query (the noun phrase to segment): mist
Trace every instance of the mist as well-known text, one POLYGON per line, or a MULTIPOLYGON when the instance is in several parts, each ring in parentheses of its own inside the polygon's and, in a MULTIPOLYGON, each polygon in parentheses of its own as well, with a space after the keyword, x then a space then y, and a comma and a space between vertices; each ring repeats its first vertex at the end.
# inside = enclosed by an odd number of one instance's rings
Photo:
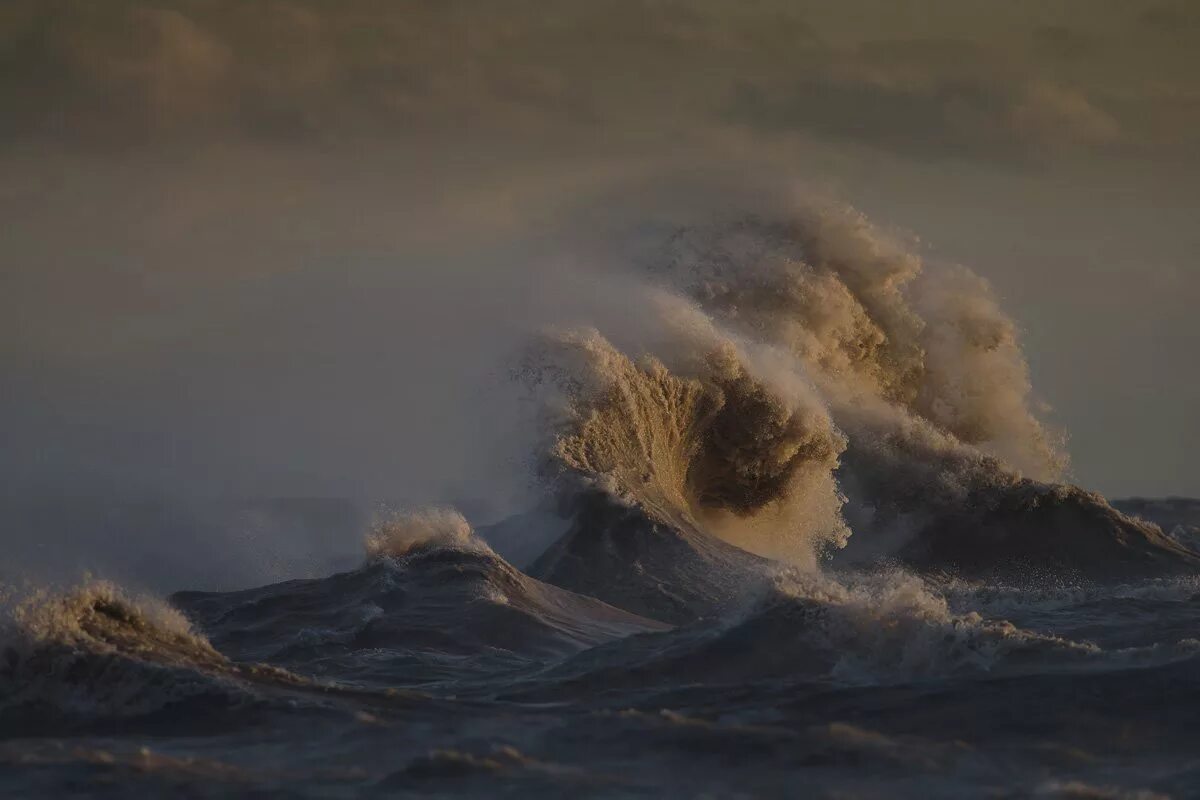
MULTIPOLYGON (((1187 364, 1200 340, 1193 187, 1197 174, 1194 52, 1162 21, 1189 8, 1145 3, 1080 16, 1077 3, 1049 4, 1027 17, 998 8, 937 15, 936 33, 875 2, 843 12, 802 4, 622 3, 608 13, 570 2, 548 12, 532 4, 230 3, 180 2, 12 2, 0 14, 0 100, 9 111, 0 127, 0 239, 4 259, 0 478, 12 512, 2 534, 29 563, 55 561, 38 549, 77 548, 76 563, 133 573, 128 554, 187 539, 155 583, 233 578, 227 561, 201 567, 206 520, 191 533, 69 520, 53 535, 26 508, 31 498, 153 498, 200 508, 215 498, 350 498, 356 509, 452 502, 477 523, 497 520, 529 503, 529 442, 510 366, 534 332, 581 318, 618 325, 629 316, 614 288, 633 268, 631 253, 677 227, 788 208, 796 196, 831 197, 858 205, 878 224, 918 236, 928 261, 966 264, 990 280, 1027 348, 1035 396, 1055 426, 1070 431, 1074 478, 1110 494, 1196 494, 1194 411, 1200 381, 1187 364)), ((288 533, 271 530, 252 543, 224 541, 262 569, 235 580, 276 577, 288 533)), ((285 559, 293 574, 358 548, 337 534, 285 559)))

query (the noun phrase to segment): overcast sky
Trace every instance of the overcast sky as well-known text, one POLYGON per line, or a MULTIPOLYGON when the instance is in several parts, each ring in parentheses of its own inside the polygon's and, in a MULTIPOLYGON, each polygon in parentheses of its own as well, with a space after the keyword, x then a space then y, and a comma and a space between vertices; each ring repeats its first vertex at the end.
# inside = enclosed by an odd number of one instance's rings
POLYGON ((415 502, 476 495, 507 451, 501 402, 487 400, 523 330, 586 303, 586 274, 618 260, 619 242, 673 223, 780 207, 796 192, 830 195, 855 203, 878 222, 919 236, 928 259, 963 263, 987 277, 1022 328, 1037 393, 1068 433, 1076 480, 1112 495, 1200 494, 1200 369, 1200 3, 947 0, 815 3, 760 0, 673 2, 178 0, 164 2, 9 0, 0 5, 0 367, 0 468, 8 486, 159 488, 263 494, 390 496, 415 502))

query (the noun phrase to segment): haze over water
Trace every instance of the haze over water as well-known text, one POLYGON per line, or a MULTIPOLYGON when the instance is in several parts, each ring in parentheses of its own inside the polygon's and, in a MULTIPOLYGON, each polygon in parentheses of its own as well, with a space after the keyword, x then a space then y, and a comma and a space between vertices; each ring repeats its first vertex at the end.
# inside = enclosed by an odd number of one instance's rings
POLYGON ((1200 797, 1194 719, 1200 692, 1200 504, 1195 465, 1199 275, 1195 267, 1200 18, 1189 3, 785 3, 779 2, 453 3, 14 0, 0 10, 0 249, 3 259, 0 422, 0 788, 17 796, 145 796, 1200 797))

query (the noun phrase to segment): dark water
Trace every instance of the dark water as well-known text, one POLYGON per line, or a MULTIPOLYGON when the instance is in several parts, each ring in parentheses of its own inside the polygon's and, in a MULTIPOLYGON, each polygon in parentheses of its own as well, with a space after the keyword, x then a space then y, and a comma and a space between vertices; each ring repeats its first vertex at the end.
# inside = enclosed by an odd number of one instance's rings
POLYGON ((1200 579, 1186 574, 1103 582, 1020 576, 970 580, 895 566, 852 568, 829 562, 816 572, 784 567, 694 535, 633 525, 588 541, 609 551, 573 564, 570 538, 528 570, 560 584, 588 585, 615 605, 528 576, 476 541, 423 543, 340 574, 227 593, 181 592, 170 599, 176 611, 99 583, 69 595, 27 600, 10 624, 0 674, 0 792, 13 797, 276 797, 440 796, 751 797, 1198 797, 1200 787, 1200 579))

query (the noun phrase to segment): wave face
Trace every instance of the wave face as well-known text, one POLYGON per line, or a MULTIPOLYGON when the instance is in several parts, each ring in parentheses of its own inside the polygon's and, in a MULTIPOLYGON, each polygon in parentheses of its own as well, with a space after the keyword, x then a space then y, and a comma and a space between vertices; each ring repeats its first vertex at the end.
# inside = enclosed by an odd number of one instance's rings
POLYGON ((570 514, 572 522, 569 530, 530 567, 531 574, 549 583, 601 599, 617 607, 672 624, 688 624, 704 618, 716 618, 743 600, 747 593, 767 585, 772 563, 690 527, 665 525, 636 506, 615 502, 606 492, 595 490, 574 496, 570 514))
POLYGON ((543 344, 525 374, 566 398, 546 458, 548 471, 600 487, 620 502, 639 507, 667 526, 716 534, 751 551, 782 558, 811 560, 816 542, 840 543, 847 533, 838 513, 839 502, 831 473, 844 444, 829 417, 802 385, 792 394, 776 391, 750 373, 732 342, 709 339, 701 343, 712 347, 687 353, 689 372, 673 374, 663 362, 648 356, 638 364, 594 331, 566 333, 543 344))

